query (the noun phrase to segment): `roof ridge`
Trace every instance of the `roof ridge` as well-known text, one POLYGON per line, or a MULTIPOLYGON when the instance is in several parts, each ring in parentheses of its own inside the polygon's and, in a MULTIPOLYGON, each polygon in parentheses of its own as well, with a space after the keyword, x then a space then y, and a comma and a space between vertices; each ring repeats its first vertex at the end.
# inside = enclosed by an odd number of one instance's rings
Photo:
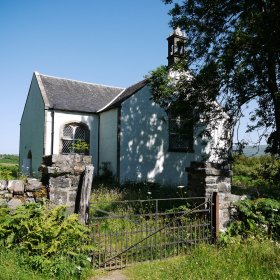
POLYGON ((108 104, 98 111, 98 113, 99 113, 114 106, 120 102, 122 102, 121 103, 132 95, 139 91, 142 88, 147 84, 148 79, 146 78, 132 85, 127 88, 126 88, 121 92, 111 101, 108 104), (132 89, 135 89, 127 96, 123 97, 123 95, 124 95, 132 89))
POLYGON ((104 110, 109 107, 110 107, 110 105, 114 104, 115 101, 127 90, 137 85, 142 83, 148 79, 144 79, 142 80, 137 82, 128 87, 123 89, 117 96, 106 105, 104 107, 97 111, 98 113, 104 110))
POLYGON ((114 102, 118 97, 122 95, 122 93, 127 89, 125 88, 118 94, 116 94, 118 95, 114 98, 107 104, 102 108, 96 112, 98 113, 104 110, 108 107, 113 103, 114 103, 114 102))
POLYGON ((121 89, 122 90, 127 89, 123 87, 110 86, 108 85, 99 84, 87 82, 82 81, 78 80, 71 79, 67 78, 59 77, 48 75, 43 74, 38 72, 36 72, 38 75, 48 77, 57 79, 70 81, 82 83, 86 84, 99 86, 111 88, 121 89))

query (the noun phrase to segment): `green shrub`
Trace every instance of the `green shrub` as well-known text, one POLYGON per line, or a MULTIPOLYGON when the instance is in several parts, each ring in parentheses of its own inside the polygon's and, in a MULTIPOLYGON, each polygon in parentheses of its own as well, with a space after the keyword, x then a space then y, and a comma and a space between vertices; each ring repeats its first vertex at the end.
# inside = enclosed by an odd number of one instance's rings
POLYGON ((18 166, 16 165, 10 165, 12 166, 5 165, 5 166, 0 164, 0 179, 3 180, 12 180, 17 178, 18 174, 18 166))
POLYGON ((280 159, 274 156, 267 155, 263 156, 255 157, 247 157, 243 155, 239 155, 234 157, 233 163, 232 167, 233 171, 232 192, 238 194, 248 194, 255 198, 262 197, 273 198, 280 199, 280 159))
POLYGON ((227 241, 233 236, 239 236, 243 238, 254 237, 263 238, 271 238, 276 240, 280 240, 280 201, 272 199, 260 198, 261 199, 251 200, 247 199, 245 200, 236 202, 235 205, 237 209, 237 214, 235 219, 228 227, 226 232, 224 236, 222 236, 223 241, 227 241))
POLYGON ((0 248, 16 249, 21 254, 29 256, 25 261, 32 269, 40 271, 53 277, 55 276, 64 277, 71 276, 78 278, 89 268, 90 264, 89 254, 94 248, 89 245, 90 238, 89 235, 89 229, 79 223, 77 215, 66 215, 66 206, 58 206, 53 208, 46 205, 31 203, 19 207, 15 210, 11 210, 5 207, 0 207, 0 248))

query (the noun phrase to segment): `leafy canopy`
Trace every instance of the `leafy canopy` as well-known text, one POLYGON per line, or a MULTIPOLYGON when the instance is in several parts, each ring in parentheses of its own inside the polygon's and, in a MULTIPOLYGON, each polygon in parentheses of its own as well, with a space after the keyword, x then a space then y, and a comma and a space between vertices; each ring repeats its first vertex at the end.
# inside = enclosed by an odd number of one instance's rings
MULTIPOLYGON (((279 90, 280 74, 280 5, 278 0, 180 0, 162 0, 166 4, 173 4, 170 14, 172 18, 170 24, 174 29, 179 26, 185 32, 187 37, 185 62, 176 67, 182 71, 188 71, 193 75, 193 79, 180 78, 178 83, 173 84, 181 100, 190 99, 199 111, 210 112, 215 115, 216 107, 212 105, 206 105, 212 100, 218 100, 230 117, 231 125, 233 127, 242 114, 241 106, 254 99, 258 105, 251 113, 253 124, 249 129, 264 128, 264 136, 268 136, 269 151, 280 155, 280 94, 279 90), (268 130, 273 132, 267 134, 268 130)), ((156 102, 165 98, 169 90, 164 90, 161 97, 160 90, 157 80, 160 82, 158 75, 163 73, 162 68, 153 72, 151 78, 153 82, 152 87, 155 91, 156 102)), ((211 117, 205 121, 211 121, 211 117)))

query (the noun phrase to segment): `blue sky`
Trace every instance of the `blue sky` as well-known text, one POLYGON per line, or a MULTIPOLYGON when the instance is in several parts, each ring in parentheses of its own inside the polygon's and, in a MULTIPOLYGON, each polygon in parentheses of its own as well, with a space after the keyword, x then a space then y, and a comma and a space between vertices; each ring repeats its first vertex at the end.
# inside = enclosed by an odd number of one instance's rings
POLYGON ((19 139, 19 125, 33 71, 37 71, 44 74, 102 84, 125 87, 130 85, 140 80, 151 70, 162 64, 166 64, 167 49, 166 40, 171 30, 168 25, 169 17, 167 13, 169 8, 159 0, 79 0, 40 0, 0 0, 0 40, 1 44, 0 63, 0 90, 1 98, 0 121, 1 134, 0 139, 0 153, 18 153, 19 139))
POLYGON ((20 121, 32 76, 34 71, 44 74, 95 83, 116 86, 126 87, 140 80, 150 71, 163 64, 167 64, 167 43, 166 39, 171 31, 168 25, 169 20, 168 11, 170 7, 165 5, 159 0, 60 0, 0 0, 0 40, 1 44, 0 61, 0 92, 1 96, 0 119, 0 154, 7 153, 18 154, 20 121))

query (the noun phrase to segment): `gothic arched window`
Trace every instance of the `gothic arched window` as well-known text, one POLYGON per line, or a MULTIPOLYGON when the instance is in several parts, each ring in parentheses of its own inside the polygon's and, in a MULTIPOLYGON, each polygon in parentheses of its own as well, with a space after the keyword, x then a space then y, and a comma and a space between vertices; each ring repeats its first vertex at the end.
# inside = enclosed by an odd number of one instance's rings
POLYGON ((71 123, 72 124, 68 124, 63 127, 62 138, 62 154, 77 153, 84 154, 88 154, 89 152, 89 138, 90 140, 89 134, 89 130, 87 126, 83 124, 71 123), (83 147, 87 147, 85 149, 81 148, 83 147))

